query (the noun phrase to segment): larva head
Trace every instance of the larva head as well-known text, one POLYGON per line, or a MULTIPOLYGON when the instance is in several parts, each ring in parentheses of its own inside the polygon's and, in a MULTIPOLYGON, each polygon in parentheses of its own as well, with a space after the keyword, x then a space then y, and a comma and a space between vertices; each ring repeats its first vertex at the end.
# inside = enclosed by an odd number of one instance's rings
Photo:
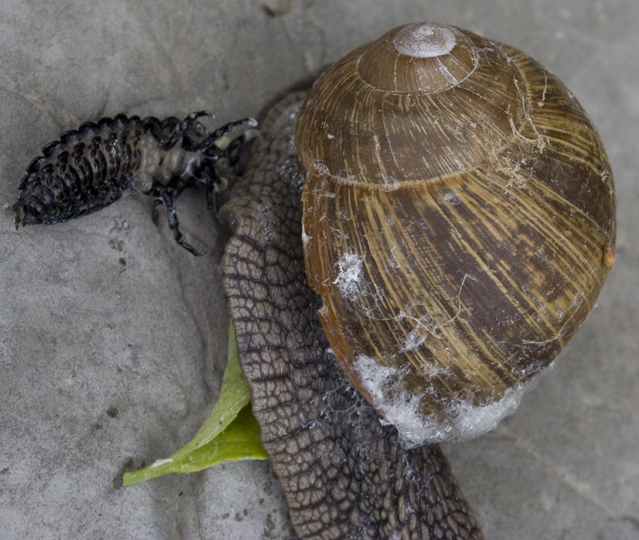
POLYGON ((560 352, 589 313, 614 261, 615 203, 611 171, 604 148, 590 120, 564 84, 524 53, 457 28, 433 23, 421 23, 397 28, 339 60, 315 83, 300 113, 295 138, 299 162, 307 175, 303 198, 305 262, 309 283, 322 297, 321 319, 333 350, 351 380, 387 420, 395 425, 408 444, 466 439, 484 433, 518 405, 523 390, 560 352))

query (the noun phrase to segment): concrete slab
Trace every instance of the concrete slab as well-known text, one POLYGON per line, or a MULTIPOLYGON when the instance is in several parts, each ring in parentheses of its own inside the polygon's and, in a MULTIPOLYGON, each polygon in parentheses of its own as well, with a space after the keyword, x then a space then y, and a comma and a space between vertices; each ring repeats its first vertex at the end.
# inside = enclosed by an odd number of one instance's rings
POLYGON ((292 535, 283 496, 267 462, 230 464, 195 475, 167 477, 125 489, 118 483, 122 471, 171 454, 191 437, 217 397, 225 360, 227 318, 218 273, 224 238, 206 211, 201 191, 185 194, 178 204, 184 232, 207 254, 197 260, 174 244, 164 221, 158 231, 150 221, 150 200, 134 195, 99 213, 64 225, 14 230, 11 210, 24 168, 41 146, 84 120, 120 113, 165 116, 206 108, 216 113, 218 124, 255 113, 281 89, 398 23, 430 19, 458 25, 524 49, 561 77, 578 97, 599 128, 613 164, 619 199, 618 262, 593 313, 550 374, 526 397, 518 413, 485 437, 445 449, 489 539, 630 539, 639 537, 639 362, 639 270, 639 185, 635 180, 639 157, 635 144, 639 138, 639 4, 633 0, 489 0, 434 2, 402 0, 396 2, 267 0, 260 2, 216 1, 117 0, 106 3, 53 0, 49 2, 0 0, 0 119, 0 330, 0 538, 218 539, 288 538, 292 535))

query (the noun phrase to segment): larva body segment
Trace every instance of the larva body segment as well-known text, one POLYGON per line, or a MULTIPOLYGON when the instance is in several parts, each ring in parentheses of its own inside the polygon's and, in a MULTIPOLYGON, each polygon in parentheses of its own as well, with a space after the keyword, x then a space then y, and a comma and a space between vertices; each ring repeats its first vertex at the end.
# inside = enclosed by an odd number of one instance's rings
POLYGON ((230 123, 211 133, 196 119, 210 115, 207 111, 191 113, 183 122, 172 116, 162 120, 152 117, 141 119, 135 116, 118 115, 114 118, 102 118, 97 123, 85 122, 78 129, 65 132, 58 140, 43 146, 42 154, 30 163, 19 187, 22 191, 14 207, 16 227, 34 224, 55 224, 85 215, 106 207, 129 191, 137 190, 156 198, 153 216, 157 222, 159 204, 164 204, 167 209, 169 224, 176 240, 181 246, 197 255, 198 251, 188 244, 179 230, 174 201, 185 188, 199 184, 206 185, 209 207, 217 209, 216 198, 221 182, 214 166, 219 159, 226 158, 233 166, 245 137, 245 130, 233 131, 240 126, 251 127, 257 125, 253 119, 246 119, 230 123))

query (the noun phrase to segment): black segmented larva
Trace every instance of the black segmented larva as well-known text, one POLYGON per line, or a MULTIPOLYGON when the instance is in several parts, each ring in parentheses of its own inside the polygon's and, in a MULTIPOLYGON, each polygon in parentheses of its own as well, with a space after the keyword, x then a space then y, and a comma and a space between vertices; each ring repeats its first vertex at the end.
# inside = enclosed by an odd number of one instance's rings
POLYGON ((121 114, 113 118, 102 118, 97 123, 85 122, 78 129, 64 132, 58 141, 51 142, 42 148, 43 155, 36 158, 29 164, 19 186, 22 191, 14 206, 16 227, 32 224, 53 224, 66 221, 102 209, 121 197, 126 192, 136 189, 155 198, 153 220, 157 222, 159 205, 164 204, 167 210, 169 225, 176 241, 191 253, 198 255, 198 251, 187 243, 179 229, 174 202, 185 188, 199 184, 205 185, 209 207, 217 210, 217 196, 221 182, 215 170, 215 162, 225 157, 232 167, 237 162, 245 135, 245 130, 235 130, 240 127, 255 127, 257 122, 249 118, 229 123, 211 133, 196 119, 210 115, 207 111, 193 112, 181 122, 172 116, 165 119, 130 117, 121 114))

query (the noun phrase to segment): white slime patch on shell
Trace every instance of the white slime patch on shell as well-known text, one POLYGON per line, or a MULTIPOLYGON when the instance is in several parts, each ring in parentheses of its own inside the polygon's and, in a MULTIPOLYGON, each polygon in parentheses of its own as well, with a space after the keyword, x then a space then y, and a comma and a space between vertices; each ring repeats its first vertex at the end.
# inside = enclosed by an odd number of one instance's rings
POLYGON ((336 279, 333 283, 338 287, 342 295, 352 301, 356 300, 362 292, 363 284, 363 265, 364 259, 353 252, 346 252, 343 256, 337 263, 339 268, 339 272, 336 279))
POLYGON ((358 355, 352 365, 353 370, 360 376, 362 386, 376 402, 384 401, 384 419, 394 425, 398 431, 402 444, 406 449, 423 445, 444 442, 455 442, 473 439, 494 429, 502 419, 514 413, 518 407, 524 394, 536 384, 536 379, 525 384, 520 384, 508 389, 502 398, 483 405, 474 404, 472 397, 462 399, 450 398, 445 407, 446 413, 443 419, 435 414, 427 416, 420 411, 420 396, 406 392, 398 382, 402 375, 397 368, 380 365, 375 359, 365 355, 358 355), (390 404, 388 396, 392 396, 390 404))

